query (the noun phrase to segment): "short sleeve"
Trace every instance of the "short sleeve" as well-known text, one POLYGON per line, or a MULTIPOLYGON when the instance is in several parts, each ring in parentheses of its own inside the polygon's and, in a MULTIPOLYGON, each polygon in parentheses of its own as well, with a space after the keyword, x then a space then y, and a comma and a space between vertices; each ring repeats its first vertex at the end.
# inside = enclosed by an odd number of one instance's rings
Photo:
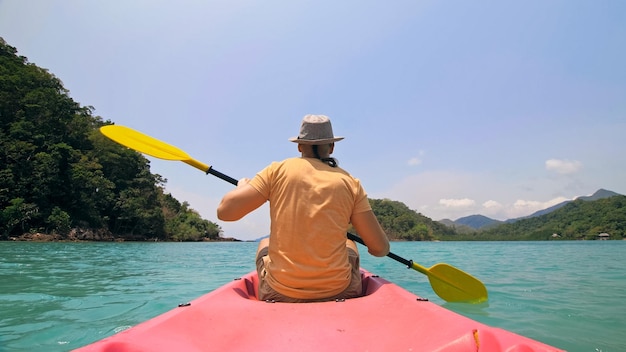
POLYGON ((371 206, 367 197, 367 195, 360 182, 357 178, 356 180, 355 205, 353 212, 355 214, 364 212, 372 210, 371 206))
POLYGON ((273 163, 268 166, 259 172, 253 177, 249 183, 252 187, 256 189, 264 198, 269 199, 270 194, 271 190, 271 174, 275 163, 273 163))

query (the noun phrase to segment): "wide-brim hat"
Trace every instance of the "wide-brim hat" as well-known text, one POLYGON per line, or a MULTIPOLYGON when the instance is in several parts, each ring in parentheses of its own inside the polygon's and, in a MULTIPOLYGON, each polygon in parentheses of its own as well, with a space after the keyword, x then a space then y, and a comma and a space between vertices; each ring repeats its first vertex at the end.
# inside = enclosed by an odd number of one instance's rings
POLYGON ((306 115, 301 122, 300 133, 297 137, 293 137, 289 139, 292 142, 303 144, 316 145, 336 142, 345 138, 343 137, 335 137, 333 133, 332 126, 329 118, 324 115, 306 115))

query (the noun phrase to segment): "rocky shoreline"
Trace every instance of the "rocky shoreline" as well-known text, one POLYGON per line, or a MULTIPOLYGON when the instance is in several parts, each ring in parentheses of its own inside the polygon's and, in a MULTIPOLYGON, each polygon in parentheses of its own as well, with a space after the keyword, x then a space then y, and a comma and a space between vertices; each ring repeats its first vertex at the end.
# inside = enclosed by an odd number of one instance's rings
MULTIPOLYGON (((32 233, 26 233, 16 237, 9 237, 8 241, 21 241, 44 242, 90 242, 94 241, 103 242, 118 242, 131 241, 152 242, 163 241, 156 238, 131 237, 127 236, 123 237, 118 237, 109 231, 102 229, 89 229, 75 228, 70 230, 67 236, 63 236, 58 234, 32 233)), ((221 239, 214 240, 204 239, 203 242, 237 242, 241 240, 233 238, 219 238, 221 239)))

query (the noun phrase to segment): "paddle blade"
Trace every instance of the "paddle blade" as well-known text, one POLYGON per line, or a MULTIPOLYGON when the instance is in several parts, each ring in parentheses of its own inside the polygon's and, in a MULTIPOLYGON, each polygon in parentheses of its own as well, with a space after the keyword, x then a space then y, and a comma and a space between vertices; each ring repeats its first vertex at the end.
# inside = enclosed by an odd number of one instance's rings
POLYGON ((120 144, 144 154, 160 159, 182 161, 192 166, 205 172, 209 172, 210 166, 191 158, 186 152, 174 146, 127 127, 118 125, 108 125, 100 128, 101 133, 116 142, 120 144))
POLYGON ((116 142, 127 147, 156 158, 167 160, 174 160, 183 161, 191 159, 189 155, 182 150, 152 137, 127 127, 118 125, 108 125, 100 128, 101 133, 116 142))
POLYGON ((436 294, 447 302, 455 302, 478 303, 486 301, 488 297, 487 289, 481 281, 471 275, 464 272, 450 265, 443 263, 435 265, 428 269, 426 273, 433 289, 436 294))

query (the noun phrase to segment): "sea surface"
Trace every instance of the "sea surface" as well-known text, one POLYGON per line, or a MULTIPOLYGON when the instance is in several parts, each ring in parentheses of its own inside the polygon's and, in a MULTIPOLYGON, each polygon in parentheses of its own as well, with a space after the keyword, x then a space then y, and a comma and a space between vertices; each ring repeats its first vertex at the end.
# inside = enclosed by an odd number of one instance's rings
MULTIPOLYGON (((0 242, 0 351, 68 351, 121 331, 191 300, 253 270, 256 243, 58 243, 0 242)), ((557 347, 572 351, 617 352, 626 350, 626 241, 562 241, 558 242, 392 242, 392 252, 428 267, 440 262, 447 263, 475 276, 485 283, 489 292, 489 301, 478 305, 445 303, 432 291, 427 277, 389 258, 374 258, 361 246, 361 263, 364 268, 444 307, 481 322, 515 332, 557 347)))

